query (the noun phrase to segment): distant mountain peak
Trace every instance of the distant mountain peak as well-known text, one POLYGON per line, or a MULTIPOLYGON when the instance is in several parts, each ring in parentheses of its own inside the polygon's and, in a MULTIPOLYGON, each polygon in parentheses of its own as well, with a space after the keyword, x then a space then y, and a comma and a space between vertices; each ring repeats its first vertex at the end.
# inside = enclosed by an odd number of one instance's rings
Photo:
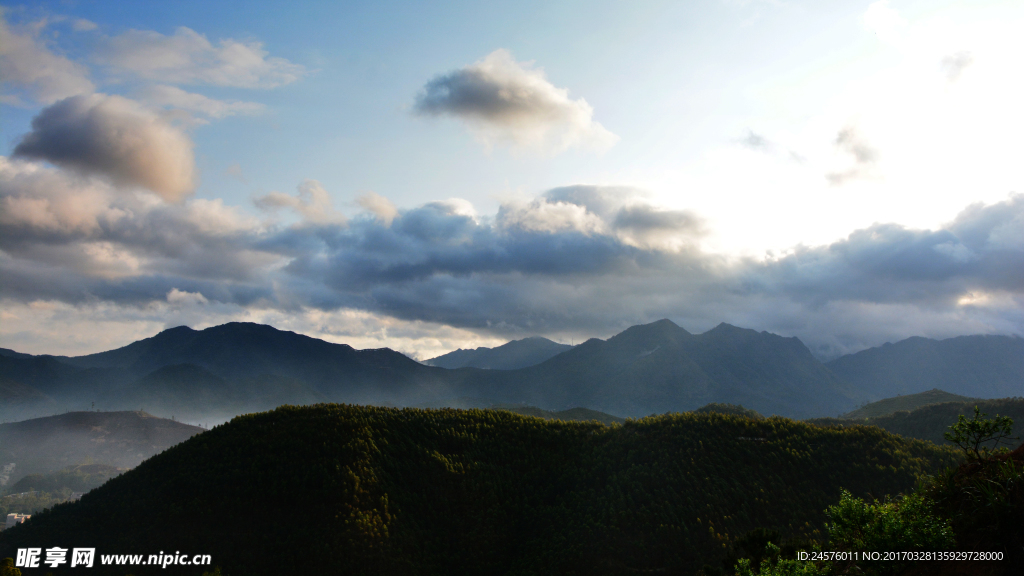
POLYGON ((424 361, 426 365, 450 369, 469 367, 474 368, 508 370, 530 367, 541 363, 572 348, 568 345, 555 342, 540 336, 534 336, 515 340, 494 348, 479 347, 475 349, 461 349, 424 361))

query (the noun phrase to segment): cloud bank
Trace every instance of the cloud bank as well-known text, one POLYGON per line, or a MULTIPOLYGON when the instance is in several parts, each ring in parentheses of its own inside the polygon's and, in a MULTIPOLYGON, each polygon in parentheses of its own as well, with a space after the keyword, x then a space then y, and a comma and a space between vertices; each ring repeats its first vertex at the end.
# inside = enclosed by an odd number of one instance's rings
POLYGON ((560 152, 573 146, 602 150, 609 147, 619 139, 593 119, 593 108, 583 99, 571 100, 567 89, 557 88, 547 80, 542 70, 524 62, 517 62, 507 50, 498 49, 476 63, 434 78, 427 83, 415 101, 414 112, 424 116, 449 116, 465 121, 485 143, 510 143, 516 146, 560 152))
POLYGON ((481 216, 463 199, 439 201, 401 210, 382 197, 366 195, 359 201, 366 211, 343 219, 317 182, 305 181, 295 196, 274 193, 258 200, 263 206, 293 209, 302 219, 292 226, 254 219, 220 202, 195 199, 173 205, 122 192, 115 183, 31 161, 4 159, 0 166, 0 299, 8 309, 26 310, 41 302, 94 309, 100 302, 144 316, 172 305, 175 317, 272 318, 332 318, 355 313, 386 325, 429 326, 493 339, 545 334, 555 337, 606 336, 633 324, 668 317, 697 332, 723 321, 798 336, 823 355, 836 354, 916 334, 947 336, 965 333, 1024 333, 1024 196, 1016 195, 996 204, 969 206, 942 228, 922 230, 880 223, 827 246, 798 247, 782 258, 731 258, 701 250, 705 224, 697 214, 654 206, 642 192, 626 187, 572 186, 554 189, 530 201, 505 202, 494 216, 481 216))

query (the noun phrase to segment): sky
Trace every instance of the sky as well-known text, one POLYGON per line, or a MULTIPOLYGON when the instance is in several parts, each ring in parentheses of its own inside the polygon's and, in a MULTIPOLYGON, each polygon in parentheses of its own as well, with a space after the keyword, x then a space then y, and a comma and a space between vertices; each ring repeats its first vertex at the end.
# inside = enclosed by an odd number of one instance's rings
POLYGON ((419 359, 533 335, 574 343, 666 317, 697 334, 722 322, 799 338, 819 357, 828 358, 916 335, 937 338, 969 334, 1024 334, 1024 42, 1024 2, 711 0, 688 2, 209 2, 106 2, 66 1, 0 4, 0 346, 22 352, 79 355, 115 348, 181 324, 199 329, 232 321, 258 322, 359 348, 389 347, 419 359))

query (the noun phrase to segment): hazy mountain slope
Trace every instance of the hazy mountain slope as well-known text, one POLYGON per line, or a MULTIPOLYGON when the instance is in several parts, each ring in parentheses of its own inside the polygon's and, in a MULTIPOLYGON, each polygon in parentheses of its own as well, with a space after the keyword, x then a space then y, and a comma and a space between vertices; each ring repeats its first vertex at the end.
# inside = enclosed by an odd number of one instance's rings
POLYGON ((0 375, 10 380, 33 388, 44 394, 60 393, 65 391, 64 383, 83 371, 79 369, 66 364, 51 356, 10 357, 0 355, 0 375))
POLYGON ((816 413, 839 413, 855 403, 857 396, 849 387, 821 364, 798 338, 787 338, 773 334, 740 328, 724 323, 692 340, 688 350, 699 365, 718 384, 713 401, 740 404, 764 414, 780 414, 798 416, 816 413))
MULTIPOLYGON (((837 500, 841 486, 859 496, 891 494, 912 487, 918 474, 934 471, 947 453, 923 442, 905 440, 873 428, 825 429, 786 420, 687 414, 631 421, 611 428, 595 422, 559 422, 524 417, 500 410, 405 410, 335 405, 321 405, 243 416, 184 443, 110 481, 73 504, 62 505, 0 535, 0 558, 28 545, 47 547, 66 541, 107 551, 177 550, 210 554, 225 574, 508 574, 688 574, 721 556, 724 542, 757 526, 773 526, 792 536, 823 528, 823 509, 837 500)), ((168 573, 156 567, 144 567, 133 574, 168 573)))
POLYGON ((551 411, 581 407, 630 417, 691 410, 710 403, 740 404, 761 413, 804 418, 845 413, 864 401, 882 397, 881 390, 906 388, 942 377, 987 391, 983 396, 1006 389, 1024 390, 1013 378, 1024 377, 1023 340, 1005 337, 965 337, 938 342, 918 338, 844 357, 823 366, 799 340, 724 324, 695 336, 667 319, 628 329, 606 340, 592 339, 535 365, 512 370, 466 368, 448 369, 426 366, 388 349, 362 351, 258 324, 232 323, 197 331, 182 326, 115 350, 76 358, 0 356, 0 377, 38 390, 56 400, 58 409, 86 409, 97 401, 101 407, 155 410, 162 415, 198 419, 268 409, 283 403, 304 404, 324 401, 409 406, 524 404, 551 411))
POLYGON ((38 403, 48 403, 53 404, 53 400, 44 394, 34 388, 19 383, 5 376, 0 376, 0 406, 9 406, 38 403))
POLYGON ((633 327, 607 340, 591 339, 538 365, 518 370, 494 371, 463 369, 449 371, 453 378, 459 379, 461 396, 489 398, 495 403, 518 403, 537 406, 549 410, 562 410, 581 406, 605 412, 633 416, 647 415, 653 412, 679 411, 706 403, 706 390, 711 382, 689 358, 671 353, 679 343, 694 336, 666 319, 651 324, 633 327))
POLYGON ((554 342, 546 338, 536 336, 519 340, 515 340, 494 348, 479 347, 475 349, 461 349, 424 361, 427 365, 450 369, 469 367, 485 369, 499 369, 506 370, 524 368, 538 364, 572 348, 571 346, 554 342))
POLYGON ((0 466, 15 463, 15 469, 10 479, 12 483, 28 474, 46 474, 72 465, 87 463, 105 464, 120 468, 133 467, 143 460, 198 433, 203 432, 202 428, 152 416, 142 412, 72 412, 64 414, 11 423, 0 424, 0 466))
POLYGON ((605 412, 631 416, 691 410, 712 402, 740 404, 762 413, 804 417, 837 413, 851 409, 857 401, 842 383, 816 360, 799 340, 723 325, 702 335, 693 335, 666 319, 646 325, 634 326, 606 341, 591 339, 534 367, 511 371, 451 370, 461 381, 462 396, 488 398, 497 403, 524 403, 555 411, 580 406, 605 412))
POLYGON ((3 356, 17 358, 30 358, 34 355, 22 353, 9 349, 4 348, 0 348, 0 356, 3 356))
POLYGON ((898 411, 911 411, 927 405, 950 402, 969 403, 983 402, 983 399, 967 397, 949 393, 938 389, 933 389, 925 392, 894 397, 881 400, 867 404, 857 409, 840 416, 842 418, 857 420, 888 415, 898 411))
POLYGON ((8 492, 13 494, 31 491, 41 491, 51 493, 58 493, 66 490, 73 492, 86 492, 101 485, 108 480, 124 472, 126 468, 119 468, 103 464, 81 464, 67 467, 56 471, 44 474, 33 474, 22 477, 19 481, 9 487, 8 492))
POLYGON ((283 404, 310 404, 328 401, 326 397, 302 382, 292 378, 270 374, 228 381, 201 367, 191 364, 177 364, 159 368, 123 389, 116 390, 100 397, 97 405, 105 410, 134 409, 164 416, 185 415, 192 420, 212 419, 224 420, 241 413, 268 410, 283 404))
POLYGON ((899 395, 914 394, 937 388, 959 395, 988 398, 1024 395, 1024 339, 1018 337, 977 335, 938 340, 915 337, 841 357, 826 364, 840 378, 855 386, 871 401, 899 395))
POLYGON ((189 364, 199 367, 223 379, 234 382, 274 375, 299 381, 330 400, 360 403, 390 402, 407 403, 445 397, 443 370, 424 366, 401 354, 388 349, 356 350, 347 345, 332 343, 263 325, 248 323, 230 323, 198 331, 183 327, 166 330, 155 336, 112 351, 66 360, 78 366, 103 367, 121 366, 140 377, 167 366, 189 364))
POLYGON ((52 398, 29 386, 24 385, 0 374, 0 421, 19 420, 30 417, 52 414, 58 411, 58 405, 52 398))

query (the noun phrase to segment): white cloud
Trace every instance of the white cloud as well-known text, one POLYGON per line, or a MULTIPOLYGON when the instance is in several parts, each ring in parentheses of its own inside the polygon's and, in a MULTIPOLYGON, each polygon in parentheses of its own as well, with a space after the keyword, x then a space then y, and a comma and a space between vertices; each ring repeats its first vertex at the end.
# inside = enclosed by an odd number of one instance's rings
MULTIPOLYGON (((5 91, 10 87, 27 91, 37 101, 46 104, 74 95, 92 92, 96 88, 89 78, 88 71, 82 66, 52 52, 39 37, 40 26, 15 29, 8 25, 0 7, 0 78, 5 86, 5 91)), ((5 94, 3 98, 6 103, 18 103, 20 99, 14 94, 5 94)))
POLYGON ((173 305, 207 304, 208 300, 199 292, 192 292, 184 291, 174 288, 168 292, 166 298, 167 302, 173 305))
POLYGON ((84 19, 79 18, 74 21, 72 25, 73 30, 79 32, 83 32, 96 30, 99 26, 97 24, 91 21, 84 19))
POLYGON ((156 85, 147 87, 139 92, 138 96, 143 102, 156 107, 180 110, 214 119, 218 119, 235 115, 253 115, 263 113, 266 108, 263 104, 251 102, 232 100, 218 100, 196 93, 189 92, 177 87, 165 85, 156 85))
POLYGON ((332 202, 329 194, 319 181, 308 179, 297 187, 297 195, 291 196, 275 191, 256 199, 255 202, 258 207, 268 210, 280 208, 290 208, 299 214, 307 222, 314 224, 344 224, 346 220, 345 216, 333 208, 332 202))
POLYGON ((392 222, 398 214, 398 210, 390 200, 373 192, 369 192, 357 199, 357 203, 362 207, 371 213, 381 222, 386 226, 390 226, 392 222))
POLYGON ((173 35, 166 36, 154 31, 132 30, 118 36, 106 38, 95 55, 98 61, 115 69, 131 72, 143 78, 165 83, 182 84, 203 84, 249 88, 273 88, 294 82, 308 73, 303 66, 278 57, 269 57, 261 42, 242 42, 231 39, 222 39, 215 45, 204 36, 186 27, 179 27, 173 35))
POLYGON ((488 145, 499 142, 545 151, 560 152, 572 147, 579 147, 605 150, 619 139, 593 119, 593 108, 583 99, 571 100, 567 89, 556 87, 548 81, 542 69, 535 68, 529 62, 516 62, 508 50, 498 49, 474 64, 435 78, 428 82, 416 100, 415 111, 421 115, 439 116, 446 115, 462 119, 488 145))

